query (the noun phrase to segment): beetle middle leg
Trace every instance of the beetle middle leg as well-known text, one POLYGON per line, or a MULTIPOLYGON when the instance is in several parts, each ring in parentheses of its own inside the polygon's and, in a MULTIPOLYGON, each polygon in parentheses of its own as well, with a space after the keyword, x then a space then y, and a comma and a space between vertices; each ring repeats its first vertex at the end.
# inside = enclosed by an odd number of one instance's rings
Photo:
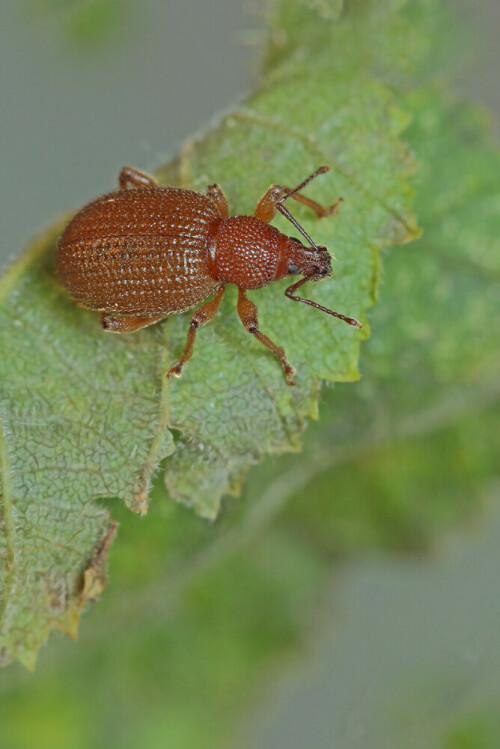
POLYGON ((102 328, 108 331, 116 333, 131 333, 148 326, 162 319, 165 315, 154 317, 149 317, 119 316, 117 317, 103 312, 100 316, 100 323, 102 328))
POLYGON ((287 382, 291 386, 295 385, 293 378, 295 371, 286 358, 285 352, 283 348, 278 346, 259 330, 257 312, 257 307, 252 301, 247 298, 245 290, 239 287, 239 293, 237 307, 238 314, 245 329, 253 335, 271 351, 279 360, 283 368, 287 382))
POLYGON ((158 187, 158 182, 151 176, 133 167, 125 166, 122 169, 119 175, 119 185, 120 189, 127 189, 130 187, 140 188, 149 187, 158 187))
POLYGON ((218 291, 215 297, 198 308, 191 318, 188 334, 185 346, 180 359, 178 363, 168 371, 166 376, 170 378, 173 375, 180 376, 184 364, 191 358, 197 329, 209 322, 215 317, 223 297, 226 286, 222 286, 218 291))

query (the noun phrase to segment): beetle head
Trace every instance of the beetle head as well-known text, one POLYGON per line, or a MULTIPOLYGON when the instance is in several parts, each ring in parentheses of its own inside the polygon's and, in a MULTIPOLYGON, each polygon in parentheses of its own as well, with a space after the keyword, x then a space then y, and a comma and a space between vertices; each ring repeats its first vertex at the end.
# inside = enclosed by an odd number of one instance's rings
POLYGON ((288 258, 288 262, 287 275, 302 275, 306 276, 311 280, 318 280, 330 276, 332 272, 331 264, 332 258, 326 247, 323 246, 311 247, 304 246, 297 238, 289 237, 288 258))
POLYGON ((296 292, 303 285, 309 281, 317 281, 332 274, 331 263, 332 258, 325 246, 306 247, 294 238, 288 238, 290 257, 288 268, 288 275, 302 274, 303 278, 299 279, 285 290, 285 295, 292 300, 306 304, 334 317, 338 318, 357 329, 362 327, 358 320, 341 314, 319 304, 312 300, 297 296, 296 292))

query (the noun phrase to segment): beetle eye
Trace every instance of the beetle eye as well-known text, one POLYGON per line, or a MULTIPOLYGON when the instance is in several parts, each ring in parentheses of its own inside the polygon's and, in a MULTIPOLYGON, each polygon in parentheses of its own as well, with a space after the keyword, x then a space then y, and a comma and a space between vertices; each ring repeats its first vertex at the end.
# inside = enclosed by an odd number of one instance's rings
POLYGON ((290 275, 294 275, 298 274, 300 270, 298 266, 292 263, 290 263, 288 267, 288 274, 290 275))
POLYGON ((319 278, 323 278, 328 276, 330 275, 330 271, 328 268, 317 266, 314 275, 319 278))

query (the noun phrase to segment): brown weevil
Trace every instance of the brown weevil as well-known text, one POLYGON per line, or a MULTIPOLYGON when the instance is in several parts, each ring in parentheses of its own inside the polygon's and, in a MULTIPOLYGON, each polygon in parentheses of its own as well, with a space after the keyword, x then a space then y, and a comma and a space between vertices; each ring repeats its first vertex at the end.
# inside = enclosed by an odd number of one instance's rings
POLYGON ((183 312, 196 306, 215 292, 215 297, 200 306, 192 316, 186 343, 180 359, 166 376, 180 375, 183 366, 191 357, 197 329, 213 319, 222 300, 226 283, 238 286, 237 311, 243 326, 269 349, 281 362, 288 384, 293 385, 294 370, 287 360, 284 350, 259 330, 256 305, 246 297, 246 291, 257 289, 290 275, 300 274, 304 277, 287 288, 284 294, 292 300, 305 303, 359 328, 359 322, 294 294, 306 281, 316 281, 331 274, 331 258, 326 247, 317 246, 283 204, 290 197, 314 210, 318 218, 334 214, 339 200, 326 208, 302 194, 301 190, 317 175, 329 170, 323 165, 295 188, 272 185, 258 202, 253 216, 229 216, 228 202, 218 184, 210 185, 205 194, 175 187, 159 186, 153 178, 131 167, 123 167, 119 177, 119 190, 105 195, 90 203, 75 215, 60 238, 57 254, 57 269, 64 285, 78 305, 101 313, 100 324, 106 330, 118 333, 129 333, 154 323, 171 314, 183 312), (309 245, 285 235, 269 224, 278 210, 292 223, 309 245))

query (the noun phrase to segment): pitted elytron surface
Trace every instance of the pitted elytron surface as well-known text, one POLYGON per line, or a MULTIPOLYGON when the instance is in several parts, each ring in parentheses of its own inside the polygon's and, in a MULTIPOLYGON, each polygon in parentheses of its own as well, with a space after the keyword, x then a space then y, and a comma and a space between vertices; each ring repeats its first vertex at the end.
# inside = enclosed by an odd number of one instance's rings
POLYGON ((132 314, 154 316, 184 311, 198 304, 220 285, 208 275, 206 263, 207 229, 220 215, 211 199, 198 193, 177 188, 146 188, 139 190, 125 190, 105 195, 87 206, 74 217, 61 238, 58 255, 58 271, 67 289, 80 305, 109 313, 132 314))

